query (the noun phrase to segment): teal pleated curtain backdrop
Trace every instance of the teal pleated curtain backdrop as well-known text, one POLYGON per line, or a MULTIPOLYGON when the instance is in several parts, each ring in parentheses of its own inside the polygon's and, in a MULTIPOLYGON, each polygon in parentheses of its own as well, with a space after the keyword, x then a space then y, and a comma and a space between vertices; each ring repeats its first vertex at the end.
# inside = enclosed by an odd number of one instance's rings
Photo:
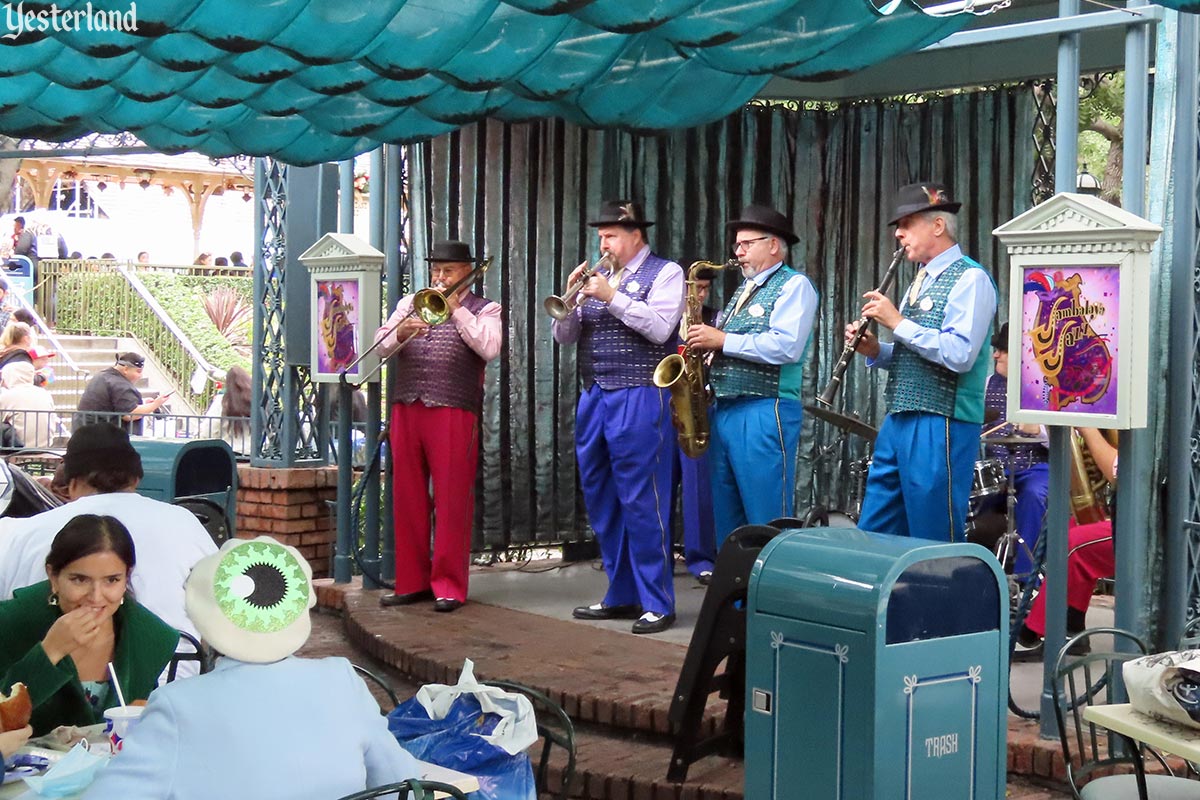
MULTIPOLYGON (((476 549, 531 542, 572 540, 588 536, 586 514, 578 491, 573 444, 574 407, 579 392, 575 346, 555 346, 541 301, 563 289, 566 276, 583 258, 595 258, 594 231, 586 226, 602 198, 627 197, 642 201, 657 224, 648 231, 654 250, 686 266, 695 259, 723 261, 730 251, 723 224, 745 204, 765 201, 789 215, 803 240, 791 250, 790 264, 806 271, 821 294, 820 314, 806 357, 804 402, 821 390, 841 350, 843 324, 858 317, 862 293, 877 286, 895 248, 886 222, 894 188, 907 182, 933 178, 944 180, 965 204, 959 219, 963 249, 991 269, 1004 296, 1007 270, 990 230, 1027 208, 1033 164, 1033 104, 1027 87, 896 102, 866 102, 829 110, 798 109, 784 104, 752 105, 716 123, 655 137, 582 129, 554 119, 522 124, 479 122, 420 146, 414 198, 424 198, 425 240, 462 237, 497 259, 485 280, 485 293, 505 306, 506 342, 487 372, 477 504, 476 549)), ((818 501, 832 508, 847 508, 850 483, 849 461, 864 454, 865 444, 805 415, 796 505, 802 515, 812 503, 814 473, 818 501)), ((874 423, 882 417, 881 382, 860 361, 851 368, 839 404, 874 423)), ((722 303, 740 279, 728 274, 717 292, 722 303)), ((899 282, 902 288, 912 279, 913 267, 905 264, 899 282)), ((416 286, 427 278, 418 270, 416 286)))

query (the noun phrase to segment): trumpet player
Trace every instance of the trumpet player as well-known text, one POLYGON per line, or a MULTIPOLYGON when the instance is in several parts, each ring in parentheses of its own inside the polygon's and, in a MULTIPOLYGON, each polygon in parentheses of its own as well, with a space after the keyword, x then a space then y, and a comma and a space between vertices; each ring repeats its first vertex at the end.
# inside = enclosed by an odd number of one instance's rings
MULTIPOLYGON (((474 514, 474 492, 485 365, 499 354, 502 341, 501 305, 474 292, 468 283, 445 299, 451 315, 445 323, 431 326, 412 313, 413 294, 402 298, 390 318, 376 333, 381 359, 396 353, 388 369, 392 383, 389 440, 393 469, 395 559, 395 593, 381 597, 383 607, 433 600, 436 611, 453 612, 467 599, 470 543, 474 514), (436 519, 431 556, 431 511, 436 519)), ((431 286, 442 291, 467 279, 477 262, 468 243, 460 241, 436 241, 429 254, 431 286)))
MULTIPOLYGON (((962 204, 952 201, 944 185, 932 182, 907 185, 899 189, 891 221, 907 259, 922 265, 898 306, 878 291, 866 292, 862 315, 892 332, 892 342, 882 342, 870 332, 861 339, 856 350, 867 357, 868 367, 887 369, 886 399, 889 410, 876 441, 858 526, 865 530, 946 541, 961 541, 984 414, 984 399, 989 360, 984 351, 997 305, 997 291, 989 273, 961 252, 956 235, 957 214, 962 204)), ((845 328, 846 341, 851 341, 857 328, 853 323, 845 328)))
MULTIPOLYGON (((591 620, 633 619, 633 633, 646 634, 664 631, 675 622, 672 545, 669 524, 673 454, 676 443, 666 390, 654 386, 653 373, 659 361, 672 350, 683 304, 683 272, 679 265, 650 251, 645 232, 654 223, 646 219, 638 202, 616 200, 603 202, 599 215, 587 225, 597 229, 599 247, 616 264, 608 274, 594 273, 579 292, 583 299, 571 313, 553 323, 553 336, 558 343, 578 343, 581 386, 576 422, 576 453, 581 485, 591 526, 595 532, 609 586, 601 601, 573 609, 573 617, 591 620)), ((586 267, 582 265, 571 274, 568 283, 575 283, 586 267)))
POLYGON ((703 324, 690 326, 686 340, 690 347, 714 353, 709 378, 716 398, 709 454, 717 548, 737 526, 765 523, 793 513, 797 454, 802 413, 799 396, 802 373, 801 360, 814 323, 818 302, 816 291, 807 277, 786 264, 787 248, 800 241, 786 216, 767 206, 750 205, 725 227, 734 237, 733 250, 745 279, 722 313, 718 326, 703 324))

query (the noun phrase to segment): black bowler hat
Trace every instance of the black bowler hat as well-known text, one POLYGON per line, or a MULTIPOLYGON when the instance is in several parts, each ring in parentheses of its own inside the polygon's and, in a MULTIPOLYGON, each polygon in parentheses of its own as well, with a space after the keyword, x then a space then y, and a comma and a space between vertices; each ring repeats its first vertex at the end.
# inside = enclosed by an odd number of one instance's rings
POLYGON ((471 263, 479 261, 472 256, 470 244, 462 241, 451 240, 435 242, 426 258, 427 262, 471 263))
POLYGON ((944 210, 950 213, 957 213, 961 207, 961 202, 953 202, 944 184, 935 182, 910 184, 902 187, 897 192, 893 215, 888 224, 894 225, 905 216, 926 211, 944 210))
POLYGON ((744 208, 737 218, 726 223, 726 229, 732 235, 736 235, 737 230, 746 229, 761 230, 781 238, 789 245, 794 245, 799 241, 799 237, 793 230, 789 221, 784 215, 772 208, 761 205, 751 205, 744 208))
POLYGON ((617 226, 644 229, 654 225, 653 221, 646 220, 641 205, 633 201, 625 200, 610 200, 602 202, 598 218, 587 223, 591 227, 617 226))

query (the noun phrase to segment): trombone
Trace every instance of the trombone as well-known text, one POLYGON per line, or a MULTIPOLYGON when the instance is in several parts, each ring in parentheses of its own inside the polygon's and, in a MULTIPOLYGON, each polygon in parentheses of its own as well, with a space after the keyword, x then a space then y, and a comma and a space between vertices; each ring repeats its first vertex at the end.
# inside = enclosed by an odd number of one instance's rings
MULTIPOLYGON (((344 382, 349 382, 347 376, 360 362, 373 352, 407 320, 417 317, 430 326, 440 325, 449 320, 451 313, 447 299, 454 296, 466 286, 470 285, 488 270, 493 260, 493 256, 488 256, 466 275, 447 288, 441 290, 431 287, 423 288, 414 295, 411 309, 394 324, 366 350, 342 370, 339 377, 344 382)), ((380 359, 373 369, 354 385, 359 386, 368 381, 382 366, 385 359, 380 359)), ((400 351, 417 335, 418 331, 414 331, 400 341, 391 356, 400 351)))
POLYGON ((600 259, 593 265, 589 265, 586 261, 582 264, 584 268, 576 280, 568 284, 562 295, 558 296, 553 295, 545 299, 543 305, 547 313, 554 319, 559 321, 563 320, 571 314, 579 304, 579 293, 585 284, 603 268, 607 269, 607 274, 611 274, 617 267, 616 258, 607 250, 602 253, 600 259))

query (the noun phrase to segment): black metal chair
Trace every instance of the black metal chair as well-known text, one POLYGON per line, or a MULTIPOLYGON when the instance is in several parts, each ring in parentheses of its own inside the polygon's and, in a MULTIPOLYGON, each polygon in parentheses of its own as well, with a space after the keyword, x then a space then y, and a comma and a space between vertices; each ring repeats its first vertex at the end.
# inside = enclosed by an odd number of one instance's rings
POLYGON ((166 683, 175 681, 180 663, 185 662, 197 662, 199 666, 199 674, 208 673, 212 667, 212 659, 209 652, 202 643, 188 632, 180 630, 178 632, 180 639, 180 645, 186 644, 191 647, 191 651, 185 650, 181 651, 177 649, 168 663, 166 683))
POLYGON ((225 509, 218 503, 206 497, 189 496, 177 498, 172 504, 185 508, 193 514, 208 533, 218 547, 230 539, 230 521, 225 509))
POLYGON ((1073 636, 1058 653, 1052 675, 1052 693, 1068 780, 1076 800, 1113 800, 1132 798, 1143 800, 1181 800, 1200 796, 1200 784, 1173 775, 1161 754, 1130 739, 1109 734, 1103 727, 1082 719, 1086 705, 1124 702, 1121 668, 1127 662, 1148 653, 1145 644, 1132 633, 1116 628, 1093 628, 1073 636), (1159 762, 1166 775, 1145 775, 1145 753, 1159 762), (1112 636, 1114 646, 1102 651, 1094 641, 1100 636, 1112 636), (1068 651, 1086 641, 1091 651, 1081 655, 1073 655, 1068 651), (1132 768, 1133 774, 1107 774, 1120 767, 1132 768), (1115 652, 1121 644, 1134 652, 1115 652), (1073 745, 1079 761, 1073 760, 1073 745), (1099 770, 1102 776, 1092 778, 1099 770))
POLYGON ((391 707, 386 709, 381 706, 381 713, 385 715, 398 706, 400 701, 394 689, 384 677, 360 665, 352 663, 353 669, 365 680, 375 684, 380 689, 381 689, 391 702, 391 707))
POLYGON ((431 800, 439 793, 457 800, 470 800, 460 789, 448 784, 432 781, 420 781, 413 779, 404 781, 372 788, 339 798, 338 800, 371 800, 375 798, 385 798, 394 796, 399 800, 431 800))
POLYGON ((519 683, 501 680, 484 681, 487 685, 499 687, 506 691, 522 694, 529 698, 534 708, 538 732, 542 740, 541 753, 535 768, 535 783, 539 796, 547 794, 567 800, 575 774, 577 754, 573 722, 561 706, 537 690, 519 683), (558 746, 565 751, 566 762, 561 773, 561 781, 557 790, 552 789, 549 782, 549 766, 553 746, 558 746))

